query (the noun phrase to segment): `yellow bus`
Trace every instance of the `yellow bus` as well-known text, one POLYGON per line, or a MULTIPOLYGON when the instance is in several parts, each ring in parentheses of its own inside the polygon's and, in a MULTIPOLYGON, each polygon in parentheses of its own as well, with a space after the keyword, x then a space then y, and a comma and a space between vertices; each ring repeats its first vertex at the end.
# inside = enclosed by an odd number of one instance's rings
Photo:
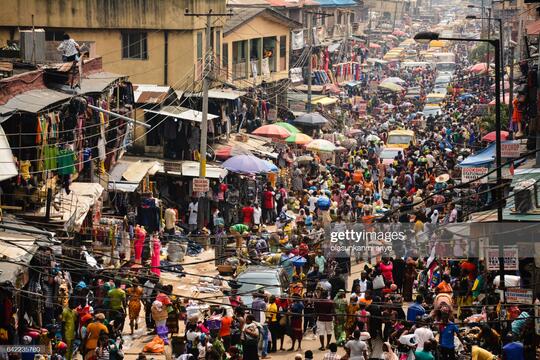
POLYGON ((387 140, 387 146, 392 147, 407 148, 412 143, 414 146, 416 143, 416 139, 414 131, 410 130, 404 130, 398 129, 400 130, 394 130, 389 132, 387 140))

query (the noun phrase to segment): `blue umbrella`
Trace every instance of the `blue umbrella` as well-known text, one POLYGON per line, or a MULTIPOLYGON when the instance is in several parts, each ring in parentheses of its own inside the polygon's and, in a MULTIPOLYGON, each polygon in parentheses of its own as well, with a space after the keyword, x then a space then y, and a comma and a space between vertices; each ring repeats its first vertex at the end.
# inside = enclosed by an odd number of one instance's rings
POLYGON ((222 164, 224 168, 230 171, 240 173, 247 173, 252 174, 263 173, 267 173, 271 171, 270 164, 267 162, 256 157, 252 155, 238 155, 228 159, 222 164))
POLYGON ((475 96, 469 93, 464 93, 466 94, 462 94, 459 98, 461 100, 466 100, 470 98, 472 98, 475 96))
POLYGON ((269 172, 278 172, 279 170, 277 166, 271 162, 267 160, 264 160, 267 164, 269 168, 269 172))
POLYGON ((304 266, 307 262, 307 260, 303 257, 298 255, 293 257, 292 256, 291 260, 294 266, 299 267, 300 267, 304 266))

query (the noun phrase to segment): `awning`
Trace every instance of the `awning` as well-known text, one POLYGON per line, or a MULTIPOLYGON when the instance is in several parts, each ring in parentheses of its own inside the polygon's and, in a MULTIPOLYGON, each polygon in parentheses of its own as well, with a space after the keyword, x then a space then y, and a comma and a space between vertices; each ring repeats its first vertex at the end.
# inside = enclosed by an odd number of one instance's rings
POLYGON ((18 112, 36 113, 49 107, 67 100, 72 97, 72 95, 48 89, 37 89, 33 90, 30 90, 15 96, 9 100, 6 104, 0 106, 0 122, 4 121, 12 114, 18 112))
POLYGON ((356 1, 352 0, 314 0, 322 7, 328 7, 349 6, 357 6, 359 5, 356 1))
MULTIPOLYGON (((515 193, 512 191, 511 195, 511 200, 506 202, 506 206, 503 210, 503 220, 508 221, 533 221, 537 222, 540 221, 540 214, 533 212, 524 214, 516 213, 515 210, 515 201, 513 197, 515 193)), ((538 181, 540 181, 540 169, 536 168, 519 168, 514 171, 511 186, 512 189, 520 182, 531 179, 538 181)), ((536 195, 538 203, 540 201, 539 194, 533 191, 531 192, 536 195)))
POLYGON ((494 161, 495 157, 495 143, 491 143, 490 145, 478 152, 469 156, 462 161, 458 166, 463 167, 472 167, 482 165, 486 165, 490 164, 494 161))
MULTIPOLYGON (((165 116, 167 116, 179 119, 197 122, 202 122, 202 112, 182 107, 178 106, 165 106, 161 110, 155 111, 157 110, 152 110, 146 109, 143 111, 147 112, 165 116)), ((208 114, 208 119, 214 119, 218 118, 218 115, 208 114)))
POLYGON ((125 192, 135 192, 144 178, 147 174, 155 174, 158 170, 161 164, 157 161, 132 161, 120 160, 111 171, 109 178, 108 189, 110 191, 125 192))
MULTIPOLYGON (((200 163, 195 161, 183 161, 179 162, 174 162, 175 170, 167 170, 167 164, 162 165, 159 170, 160 173, 165 173, 173 175, 189 177, 199 177, 200 171, 200 163), (177 171, 176 169, 181 170, 177 171)), ((228 171, 220 165, 208 164, 207 162, 206 167, 206 177, 216 179, 223 178, 227 175, 228 171)))
POLYGON ((330 53, 335 52, 338 48, 339 50, 339 48, 341 44, 339 43, 335 43, 333 44, 332 44, 328 46, 328 50, 330 53))
POLYGON ((338 99, 337 98, 323 97, 318 99, 314 99, 310 102, 313 104, 320 104, 324 106, 332 105, 336 103, 338 99))
MULTIPOLYGON (((240 97, 246 95, 247 92, 230 89, 210 89, 208 92, 208 97, 212 99, 218 99, 235 100, 240 97)), ((186 97, 202 97, 202 92, 198 92, 194 93, 184 93, 183 95, 186 97)))
POLYGON ((134 92, 134 97, 135 103, 142 104, 161 104, 169 95, 170 90, 171 92, 171 87, 167 86, 162 86, 147 84, 133 84, 134 92))
POLYGON ((110 86, 119 80, 126 77, 125 75, 121 75, 108 72, 100 72, 91 74, 81 80, 81 87, 78 93, 82 94, 99 93, 103 92, 110 86))
POLYGON ((0 162, 0 181, 2 181, 14 177, 18 175, 18 170, 14 160, 12 152, 8 141, 2 126, 0 126, 0 159, 2 159, 2 162, 0 162))
POLYGON ((531 23, 526 26, 527 31, 527 35, 536 35, 540 33, 540 20, 538 20, 531 23))
POLYGON ((0 269, 0 284, 6 283, 10 283, 16 288, 21 288, 25 286, 28 279, 28 267, 24 266, 29 264, 34 254, 38 248, 35 235, 26 234, 13 231, 0 231, 0 258, 5 259, 0 269))

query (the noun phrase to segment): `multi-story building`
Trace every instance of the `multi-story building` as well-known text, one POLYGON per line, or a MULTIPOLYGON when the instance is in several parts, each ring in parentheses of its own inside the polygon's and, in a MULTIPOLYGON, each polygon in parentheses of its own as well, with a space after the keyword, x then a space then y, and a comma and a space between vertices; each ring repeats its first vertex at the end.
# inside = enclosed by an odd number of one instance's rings
MULTIPOLYGON (((186 88, 201 77, 203 55, 206 42, 205 30, 206 17, 185 16, 186 9, 193 13, 207 13, 210 9, 214 14, 225 13, 225 0, 77 0, 55 1, 27 0, 3 0, 0 15, 0 48, 10 41, 18 41, 21 37, 21 30, 44 29, 44 37, 41 30, 37 33, 22 35, 32 48, 43 50, 40 52, 36 51, 33 59, 28 60, 57 62, 62 59, 56 48, 66 32, 81 45, 85 44, 90 53, 90 57, 102 56, 104 71, 129 75, 131 80, 136 83, 164 84, 180 89, 186 88)), ((213 49, 220 49, 222 35, 222 21, 213 17, 212 36, 213 49)), ((219 50, 215 55, 220 57, 219 50)))

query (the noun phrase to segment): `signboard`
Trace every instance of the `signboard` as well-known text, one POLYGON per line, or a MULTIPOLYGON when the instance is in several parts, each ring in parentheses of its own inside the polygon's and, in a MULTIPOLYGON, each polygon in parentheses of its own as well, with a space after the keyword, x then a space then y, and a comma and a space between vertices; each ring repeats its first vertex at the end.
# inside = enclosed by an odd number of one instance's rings
POLYGON ((505 290, 506 298, 507 303, 528 304, 529 305, 533 303, 533 291, 530 289, 513 288, 505 290))
POLYGON ((174 172, 181 173, 182 171, 182 163, 180 162, 178 162, 164 161, 164 165, 163 165, 165 173, 166 172, 174 172))
POLYGON ((194 178, 193 181, 192 186, 193 184, 193 192, 205 192, 209 191, 209 180, 206 178, 194 178))
POLYGON ((513 164, 510 164, 510 166, 506 166, 502 167, 501 171, 502 179, 506 179, 510 180, 513 179, 514 175, 514 168, 513 164))
MULTIPOLYGON (((518 270, 518 251, 517 247, 504 247, 504 270, 518 270)), ((486 249, 487 269, 489 271, 499 271, 499 251, 498 247, 490 247, 486 249)))
POLYGON ((520 142, 518 141, 511 141, 513 142, 509 142, 501 143, 501 156, 504 158, 512 158, 519 157, 520 155, 520 142))
POLYGON ((479 179, 476 183, 487 183, 488 178, 486 176, 480 179, 479 178, 487 174, 488 172, 488 168, 484 167, 464 167, 460 170, 462 170, 462 181, 463 183, 470 182, 475 182, 475 180, 479 179))

